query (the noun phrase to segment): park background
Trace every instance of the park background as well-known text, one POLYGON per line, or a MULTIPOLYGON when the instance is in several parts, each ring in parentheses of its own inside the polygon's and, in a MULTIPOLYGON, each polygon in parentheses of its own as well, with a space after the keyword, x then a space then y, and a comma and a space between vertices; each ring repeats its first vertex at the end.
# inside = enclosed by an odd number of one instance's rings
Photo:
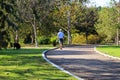
POLYGON ((25 46, 29 44, 34 46, 37 47, 40 45, 47 44, 52 44, 53 42, 57 42, 57 33, 60 28, 62 29, 65 34, 65 44, 107 44, 116 43, 118 46, 119 41, 119 37, 120 19, 120 4, 114 0, 111 0, 110 5, 111 6, 100 7, 102 6, 88 6, 86 5, 90 2, 88 0, 84 0, 78 1, 80 0, 23 0, 25 1, 19 0, 14 0, 16 1, 10 0, 1 0, 0 3, 0 48, 5 48, 10 47, 8 43, 18 43, 22 46, 25 46))
POLYGON ((69 75, 64 73, 56 68, 52 66, 44 60, 42 56, 42 52, 46 50, 55 48, 56 47, 51 47, 53 43, 58 43, 57 36, 57 34, 60 28, 62 29, 65 34, 65 40, 64 44, 68 44, 69 45, 74 44, 78 45, 85 44, 100 44, 104 45, 108 44, 109 46, 105 46, 97 47, 97 49, 101 51, 101 49, 103 49, 102 51, 116 57, 120 57, 119 52, 119 39, 120 17, 120 3, 114 0, 110 0, 109 6, 103 6, 93 5, 89 6, 87 5, 91 2, 88 0, 0 0, 0 79, 3 80, 29 80, 49 80, 55 80, 59 79, 66 80, 76 80, 75 78, 69 75), (10 43, 16 43, 20 44, 21 48, 21 49, 16 50, 12 48, 11 47, 10 43), (110 45, 116 45, 118 46, 113 46, 111 47, 110 45))

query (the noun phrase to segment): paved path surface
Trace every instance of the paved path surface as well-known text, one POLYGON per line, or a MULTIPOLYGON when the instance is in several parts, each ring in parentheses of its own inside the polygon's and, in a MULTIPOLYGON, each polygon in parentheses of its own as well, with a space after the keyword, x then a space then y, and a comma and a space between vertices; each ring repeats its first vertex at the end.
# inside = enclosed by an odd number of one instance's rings
POLYGON ((52 62, 60 66, 66 70, 77 76, 86 80, 120 80, 120 60, 113 59, 108 57, 106 57, 94 51, 94 46, 76 46, 72 47, 66 47, 62 49, 64 50, 60 50, 58 49, 52 50, 48 52, 47 53, 47 58, 52 62))

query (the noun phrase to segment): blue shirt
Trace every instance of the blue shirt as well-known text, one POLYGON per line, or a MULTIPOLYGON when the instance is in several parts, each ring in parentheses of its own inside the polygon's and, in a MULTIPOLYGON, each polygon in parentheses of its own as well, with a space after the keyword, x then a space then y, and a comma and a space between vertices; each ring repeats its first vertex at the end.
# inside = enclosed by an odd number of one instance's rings
POLYGON ((62 32, 58 32, 58 36, 59 40, 60 38, 64 38, 64 33, 62 32))

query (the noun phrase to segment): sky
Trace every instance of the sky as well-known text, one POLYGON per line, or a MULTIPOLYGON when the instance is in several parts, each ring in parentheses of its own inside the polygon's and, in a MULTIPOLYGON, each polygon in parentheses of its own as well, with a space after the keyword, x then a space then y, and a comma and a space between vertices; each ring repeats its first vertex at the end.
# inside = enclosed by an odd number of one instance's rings
MULTIPOLYGON (((111 0, 90 0, 91 4, 94 5, 103 7, 104 6, 109 6, 111 0)), ((114 0, 118 2, 120 0, 114 0)))

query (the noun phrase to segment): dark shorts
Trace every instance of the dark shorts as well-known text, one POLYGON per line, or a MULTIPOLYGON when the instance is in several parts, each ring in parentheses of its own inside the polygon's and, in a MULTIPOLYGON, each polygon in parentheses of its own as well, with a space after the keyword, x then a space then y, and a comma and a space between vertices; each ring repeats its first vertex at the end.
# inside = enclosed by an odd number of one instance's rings
POLYGON ((59 40, 59 44, 63 44, 63 38, 60 38, 59 40))

